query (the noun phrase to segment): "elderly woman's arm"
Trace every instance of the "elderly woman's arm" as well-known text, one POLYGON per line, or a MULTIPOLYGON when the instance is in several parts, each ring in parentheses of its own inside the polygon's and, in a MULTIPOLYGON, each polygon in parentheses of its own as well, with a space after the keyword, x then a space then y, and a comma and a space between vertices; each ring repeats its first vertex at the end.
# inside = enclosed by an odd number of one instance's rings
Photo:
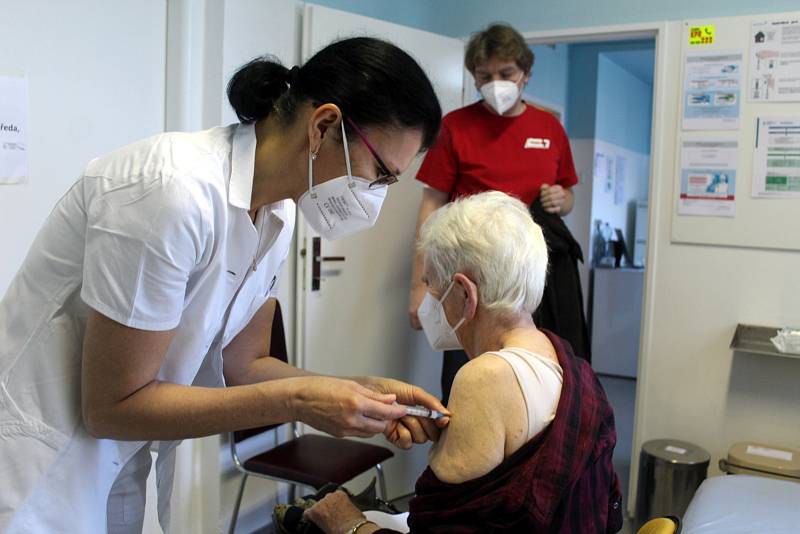
POLYGON ((488 473, 502 462, 506 456, 524 442, 527 429, 527 414, 522 394, 511 367, 499 357, 487 354, 470 361, 460 369, 455 378, 448 407, 452 414, 449 425, 431 451, 429 458, 430 466, 436 476, 443 482, 455 484, 478 478, 488 473))
MULTIPOLYGON (((350 531, 353 527, 363 523, 366 519, 363 513, 357 508, 343 491, 338 490, 329 494, 305 512, 305 517, 313 522, 326 534, 340 534, 350 531)), ((357 534, 371 534, 381 529, 376 524, 368 522, 357 528, 357 534)))

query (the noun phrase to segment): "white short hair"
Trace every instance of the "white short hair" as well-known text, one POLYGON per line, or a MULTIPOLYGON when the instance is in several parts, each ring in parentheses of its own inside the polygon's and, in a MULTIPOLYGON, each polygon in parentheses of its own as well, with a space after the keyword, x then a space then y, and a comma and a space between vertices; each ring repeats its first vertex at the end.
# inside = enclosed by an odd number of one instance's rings
POLYGON ((460 272, 471 278, 478 286, 480 305, 489 310, 509 313, 533 313, 541 301, 547 272, 548 256, 547 248, 541 228, 534 221, 525 204, 519 200, 501 192, 485 192, 453 201, 434 212, 421 227, 418 247, 424 254, 430 277, 429 284, 437 289, 446 287, 456 272, 460 272))

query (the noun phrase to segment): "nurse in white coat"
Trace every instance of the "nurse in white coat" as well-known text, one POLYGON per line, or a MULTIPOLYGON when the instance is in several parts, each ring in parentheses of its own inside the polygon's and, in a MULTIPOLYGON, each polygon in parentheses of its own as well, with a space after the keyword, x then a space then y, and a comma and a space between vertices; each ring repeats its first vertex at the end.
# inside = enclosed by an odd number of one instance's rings
POLYGON ((0 531, 13 533, 92 532, 141 532, 151 442, 158 441, 157 477, 161 525, 167 529, 176 440, 296 420, 338 436, 368 436, 382 432, 402 435, 401 446, 436 438, 436 426, 407 416, 394 402, 444 409, 435 397, 409 384, 373 376, 350 379, 316 376, 269 357, 266 350, 274 306, 270 296, 290 246, 297 204, 310 224, 325 238, 344 237, 374 225, 389 185, 437 135, 441 112, 430 82, 415 61, 397 47, 376 39, 356 38, 334 43, 291 71, 265 58, 252 61, 235 75, 228 87, 229 100, 243 123, 196 133, 164 133, 91 161, 83 175, 54 207, 0 305, 0 531))

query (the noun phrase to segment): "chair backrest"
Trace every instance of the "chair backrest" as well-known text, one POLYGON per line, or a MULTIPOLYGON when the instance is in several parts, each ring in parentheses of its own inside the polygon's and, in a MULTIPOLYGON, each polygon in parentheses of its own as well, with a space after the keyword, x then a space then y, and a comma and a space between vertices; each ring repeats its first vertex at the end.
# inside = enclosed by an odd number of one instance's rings
POLYGON ((275 299, 275 308, 271 330, 270 345, 270 356, 279 359, 284 362, 288 363, 288 353, 281 307, 280 302, 275 299))
MULTIPOLYGON (((270 336, 270 342, 269 355, 284 362, 288 362, 288 353, 286 341, 285 332, 280 302, 275 299, 275 307, 270 336)), ((238 442, 261 433, 277 428, 280 424, 232 432, 231 436, 234 442, 238 442)))
POLYGON ((641 526, 637 533, 638 534, 678 534, 680 531, 680 521, 677 517, 671 516, 652 519, 641 526))

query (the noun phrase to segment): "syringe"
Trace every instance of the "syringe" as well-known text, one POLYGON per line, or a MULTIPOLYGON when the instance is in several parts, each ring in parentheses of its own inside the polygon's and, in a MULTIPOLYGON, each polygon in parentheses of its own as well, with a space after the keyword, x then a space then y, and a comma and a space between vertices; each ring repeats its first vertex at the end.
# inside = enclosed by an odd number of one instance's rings
POLYGON ((445 414, 435 410, 430 409, 420 405, 414 406, 406 406, 406 414, 408 415, 420 417, 430 418, 435 420, 445 416, 445 414))

